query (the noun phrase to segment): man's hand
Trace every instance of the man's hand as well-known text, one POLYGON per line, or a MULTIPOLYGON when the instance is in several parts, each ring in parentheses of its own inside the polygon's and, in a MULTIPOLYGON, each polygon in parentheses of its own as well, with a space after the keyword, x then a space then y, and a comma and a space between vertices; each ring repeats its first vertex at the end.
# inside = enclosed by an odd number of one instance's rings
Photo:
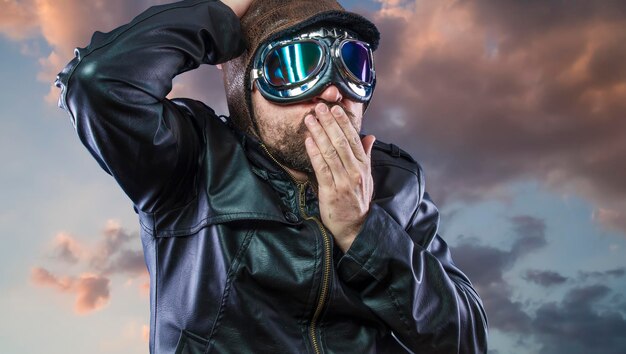
POLYGON ((222 4, 223 3, 231 8, 236 15, 240 18, 245 14, 248 9, 250 5, 254 0, 222 0, 222 4))
POLYGON ((307 138, 305 142, 307 153, 312 163, 319 186, 318 198, 322 222, 332 233, 338 246, 346 253, 362 226, 369 211, 369 206, 373 193, 373 180, 371 172, 371 151, 376 137, 369 135, 361 140, 358 133, 341 107, 335 105, 330 112, 326 104, 320 103, 315 108, 317 119, 310 115, 305 118, 305 122, 312 136, 307 138))

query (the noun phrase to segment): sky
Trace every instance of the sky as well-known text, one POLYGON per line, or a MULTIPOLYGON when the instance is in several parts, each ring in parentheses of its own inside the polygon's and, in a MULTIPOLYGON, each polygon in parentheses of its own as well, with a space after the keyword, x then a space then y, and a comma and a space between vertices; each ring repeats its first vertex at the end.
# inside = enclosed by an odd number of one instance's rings
MULTIPOLYGON (((490 354, 527 353, 547 354, 626 353, 626 76, 626 1, 557 1, 343 0, 340 4, 371 19, 381 31, 381 44, 375 55, 378 84, 371 104, 364 118, 363 131, 399 146, 419 161, 425 171, 427 190, 442 212, 440 233, 451 246, 455 262, 467 273, 483 300, 490 321, 490 354)), ((135 0, 2 0, 0 19, 1 92, 0 99, 0 211, 0 353, 147 353, 148 283, 138 232, 138 222, 130 201, 81 146, 66 113, 56 106, 59 91, 51 85, 56 75, 73 56, 73 48, 86 46, 93 31, 108 31, 127 22, 148 7, 165 1, 135 0)), ((221 73, 213 67, 205 66, 177 77, 170 97, 190 97, 202 100, 221 114, 227 114, 221 73)))

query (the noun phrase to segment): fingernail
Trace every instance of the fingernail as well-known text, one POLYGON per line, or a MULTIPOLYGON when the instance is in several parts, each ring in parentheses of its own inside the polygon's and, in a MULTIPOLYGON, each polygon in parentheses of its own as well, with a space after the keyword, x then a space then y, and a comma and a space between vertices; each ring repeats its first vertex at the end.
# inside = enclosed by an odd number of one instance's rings
POLYGON ((305 118, 305 123, 309 125, 313 125, 315 122, 315 118, 311 115, 307 115, 305 118))
POLYGON ((322 113, 326 113, 328 112, 328 108, 326 104, 321 103, 319 104, 318 104, 316 108, 317 110, 318 111, 322 113))
POLYGON ((334 106, 331 111, 334 115, 339 116, 341 113, 341 108, 338 106, 334 106))

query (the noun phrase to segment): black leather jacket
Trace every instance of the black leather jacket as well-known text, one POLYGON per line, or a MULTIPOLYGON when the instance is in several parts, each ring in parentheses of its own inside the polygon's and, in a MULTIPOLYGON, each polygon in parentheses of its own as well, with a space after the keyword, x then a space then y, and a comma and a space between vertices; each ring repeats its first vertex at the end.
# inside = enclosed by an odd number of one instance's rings
POLYGON ((296 183, 271 157, 260 143, 236 131, 201 102, 187 99, 166 100, 174 76, 202 64, 219 64, 239 55, 243 49, 238 19, 230 9, 218 1, 187 1, 150 8, 128 24, 107 33, 96 32, 87 48, 76 49, 76 57, 59 75, 57 83, 62 89, 60 104, 69 112, 80 138, 105 171, 113 176, 131 199, 139 216, 145 259, 150 275, 150 353, 397 353, 409 351, 417 353, 463 353, 486 352, 486 319, 480 299, 465 275, 453 264, 446 244, 437 234, 439 218, 437 209, 425 193, 421 168, 410 156, 392 144, 376 143, 371 160, 376 193, 364 226, 346 255, 333 245, 332 236, 320 222, 317 199, 310 185, 296 183))

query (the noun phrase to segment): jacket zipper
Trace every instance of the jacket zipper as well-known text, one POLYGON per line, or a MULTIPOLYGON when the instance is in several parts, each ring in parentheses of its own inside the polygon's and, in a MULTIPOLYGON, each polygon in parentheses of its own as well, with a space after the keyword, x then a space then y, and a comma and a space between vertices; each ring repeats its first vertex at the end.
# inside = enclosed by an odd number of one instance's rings
POLYGON ((260 144, 271 159, 285 171, 297 186, 299 190, 299 207, 300 215, 306 220, 313 220, 318 226, 322 234, 324 247, 323 266, 323 275, 320 296, 314 313, 310 323, 309 332, 309 336, 314 350, 316 354, 321 354, 319 339, 317 335, 317 322, 326 302, 328 296, 330 280, 331 266, 331 245, 330 238, 322 223, 317 217, 313 216, 307 215, 305 210, 306 200, 306 186, 309 182, 299 182, 293 176, 284 166, 273 157, 264 144, 260 144))
POLYGON ((322 285, 319 300, 310 324, 309 334, 316 354, 320 354, 321 353, 319 340, 316 333, 317 326, 317 322, 325 304, 329 292, 330 274, 331 246, 330 239, 321 221, 316 217, 307 215, 304 208, 305 206, 305 199, 306 183, 299 185, 300 193, 300 212, 303 218, 307 220, 314 220, 317 224, 322 233, 324 246, 323 271, 322 285))

